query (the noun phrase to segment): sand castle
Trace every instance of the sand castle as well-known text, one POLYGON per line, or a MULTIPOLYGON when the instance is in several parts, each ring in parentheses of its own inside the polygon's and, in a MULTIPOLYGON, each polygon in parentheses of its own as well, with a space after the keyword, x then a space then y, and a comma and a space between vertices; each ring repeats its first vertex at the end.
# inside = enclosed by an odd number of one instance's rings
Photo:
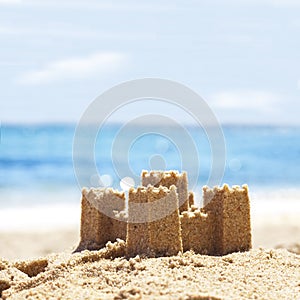
POLYGON ((80 242, 77 251, 86 249, 95 250, 104 247, 107 242, 119 239, 126 241, 127 254, 130 258, 137 255, 156 256, 172 256, 184 251, 192 250, 196 253, 211 255, 224 255, 228 253, 251 250, 251 239, 250 206, 247 186, 234 186, 230 189, 228 185, 213 188, 203 187, 203 200, 204 206, 200 208, 194 205, 194 193, 188 191, 188 185, 187 174, 174 171, 143 171, 141 175, 141 186, 136 189, 131 188, 128 193, 128 209, 126 210, 126 200, 125 193, 110 189, 82 189, 80 242))

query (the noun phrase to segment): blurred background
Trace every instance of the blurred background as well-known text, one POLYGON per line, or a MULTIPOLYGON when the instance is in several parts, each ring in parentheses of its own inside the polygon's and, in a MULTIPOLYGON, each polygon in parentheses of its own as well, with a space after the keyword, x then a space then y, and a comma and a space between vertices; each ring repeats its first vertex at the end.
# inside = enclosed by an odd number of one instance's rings
MULTIPOLYGON (((290 219, 290 212, 299 213, 300 155, 300 56, 300 2, 295 0, 157 1, 74 1, 0 0, 0 109, 1 131, 0 156, 0 232, 30 228, 50 230, 56 226, 79 225, 80 189, 73 171, 72 148, 76 126, 88 105, 103 92, 121 82, 144 77, 164 78, 180 82, 202 96, 214 112, 222 127, 226 145, 226 162, 224 176, 219 183, 248 184, 253 202, 253 211, 258 215, 268 212, 285 213, 284 221, 290 219)), ((133 174, 139 174, 143 168, 189 169, 192 182, 197 174, 193 172, 193 160, 188 161, 188 167, 182 166, 181 156, 189 153, 181 153, 174 143, 159 134, 147 134, 132 143, 125 160, 118 165, 129 165, 133 174)), ((102 184, 120 189, 120 179, 111 161, 111 149, 114 139, 124 122, 142 114, 143 110, 133 106, 110 116, 95 144, 95 156, 102 184)), ((201 186, 207 182, 211 165, 211 151, 208 139, 192 118, 178 113, 178 108, 171 106, 167 109, 172 118, 188 130, 198 150, 200 165, 200 175, 194 187, 197 197, 201 199, 201 186)), ((150 103, 144 107, 144 112, 162 114, 162 110, 150 103)), ((90 186, 98 186, 98 178, 89 173, 90 186)), ((120 139, 126 143, 127 135, 121 135, 120 139)))

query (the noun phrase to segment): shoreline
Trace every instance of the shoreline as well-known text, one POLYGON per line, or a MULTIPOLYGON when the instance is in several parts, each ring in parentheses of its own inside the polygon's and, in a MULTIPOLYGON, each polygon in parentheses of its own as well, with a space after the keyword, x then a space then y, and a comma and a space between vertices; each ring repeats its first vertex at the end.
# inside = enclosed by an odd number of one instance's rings
MULTIPOLYGON (((43 230, 17 231, 0 231, 0 238, 1 242, 0 249, 0 257, 6 259, 14 260, 19 259, 29 259, 36 258, 54 253, 66 252, 70 253, 79 245, 79 226, 75 227, 66 226, 66 227, 57 228, 52 230, 47 229, 43 230)), ((252 241, 253 249, 264 248, 270 249, 279 248, 291 249, 295 245, 300 245, 300 240, 299 236, 300 228, 300 224, 293 223, 287 224, 278 223, 277 225, 273 224, 268 224, 267 222, 264 224, 256 225, 252 227, 252 241)))
MULTIPOLYGON (((73 207, 73 211, 67 218, 63 219, 64 213, 56 215, 56 209, 67 206, 54 206, 52 210, 48 210, 48 217, 42 220, 50 222, 43 225, 37 223, 43 218, 39 214, 36 219, 30 219, 26 216, 28 223, 21 228, 17 227, 6 227, 0 226, 0 257, 8 259, 23 259, 40 257, 48 254, 66 251, 70 253, 79 243, 80 226, 79 221, 80 220, 79 207, 73 207), (58 218, 62 218, 60 224, 58 218)), ((300 230, 299 211, 295 209, 293 212, 282 211, 274 207, 268 211, 258 209, 263 206, 252 206, 251 222, 252 224, 252 238, 253 248, 274 248, 280 245, 285 248, 289 248, 294 244, 300 244, 300 239, 299 234, 300 230)), ((35 212, 41 212, 41 207, 36 210, 32 210, 35 212)), ((23 220, 19 219, 17 224, 22 224, 23 220)), ((6 215, 7 218, 13 217, 6 215)))
MULTIPOLYGON (((19 203, 29 203, 29 199, 33 197, 43 200, 39 203, 21 204, 18 205, 14 204, 10 206, 0 206, 0 232, 40 230, 52 230, 58 228, 79 226, 80 222, 80 207, 81 195, 80 191, 74 191, 64 190, 59 192, 51 192, 47 194, 46 191, 36 191, 33 193, 25 193, 23 196, 18 193, 12 192, 10 197, 7 193, 2 193, 1 196, 6 199, 19 198, 19 203)), ((251 215, 256 221, 252 222, 252 226, 258 223, 265 223, 268 217, 268 223, 276 225, 280 217, 280 223, 289 222, 300 223, 297 219, 300 214, 300 189, 273 189, 270 187, 265 189, 253 188, 249 192, 251 211, 251 215)), ((195 192, 195 203, 201 206, 201 199, 202 195, 197 191, 195 192)))
MULTIPOLYGON (((42 204, 29 207, 10 207, 0 209, 0 257, 11 259, 21 259, 37 257, 56 252, 70 251, 79 243, 80 213, 80 193, 75 193, 78 200, 76 204, 70 202, 70 196, 74 197, 74 194, 70 195, 61 192, 56 199, 62 199, 61 203, 56 203, 51 205, 42 204), (63 199, 69 200, 63 203, 63 199)), ((279 245, 287 248, 296 243, 300 244, 300 223, 299 219, 300 211, 300 190, 289 190, 288 194, 283 188, 276 190, 257 190, 253 192, 250 191, 252 238, 253 248, 263 247, 266 248, 273 248, 279 245)), ((46 196, 50 199, 53 195, 46 196)))

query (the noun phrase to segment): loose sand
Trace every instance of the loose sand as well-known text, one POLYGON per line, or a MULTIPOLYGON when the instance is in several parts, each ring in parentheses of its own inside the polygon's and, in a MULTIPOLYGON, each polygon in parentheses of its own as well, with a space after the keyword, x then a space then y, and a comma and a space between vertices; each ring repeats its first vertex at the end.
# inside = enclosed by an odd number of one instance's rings
POLYGON ((188 252, 178 256, 157 258, 142 258, 138 257, 127 259, 123 257, 114 258, 125 254, 125 243, 121 241, 110 245, 99 251, 86 251, 72 255, 68 254, 52 255, 39 260, 14 263, 0 260, 0 288, 3 299, 149 299, 281 299, 300 299, 300 256, 289 252, 285 249, 277 250, 256 249, 243 253, 235 253, 220 257, 198 255, 188 252))

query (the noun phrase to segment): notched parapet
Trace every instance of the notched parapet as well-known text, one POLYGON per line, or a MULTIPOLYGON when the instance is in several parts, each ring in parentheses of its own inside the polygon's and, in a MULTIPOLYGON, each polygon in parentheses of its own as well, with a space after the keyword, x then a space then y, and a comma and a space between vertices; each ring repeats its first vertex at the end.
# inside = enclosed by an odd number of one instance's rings
POLYGON ((175 185, 177 189, 178 198, 179 204, 179 210, 180 212, 189 210, 189 203, 188 184, 187 173, 185 172, 180 173, 177 171, 142 171, 141 177, 142 185, 145 186, 152 185, 156 187, 163 186, 170 188, 171 185, 175 185))

